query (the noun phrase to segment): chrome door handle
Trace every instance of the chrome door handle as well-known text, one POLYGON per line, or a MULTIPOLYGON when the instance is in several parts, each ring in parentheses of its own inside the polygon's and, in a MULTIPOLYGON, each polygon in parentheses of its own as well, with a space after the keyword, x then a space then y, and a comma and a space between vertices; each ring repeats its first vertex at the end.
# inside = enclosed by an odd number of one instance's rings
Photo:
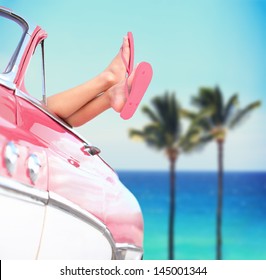
POLYGON ((100 149, 94 146, 88 145, 89 144, 84 144, 83 151, 88 153, 93 156, 96 155, 98 155, 101 151, 100 149))

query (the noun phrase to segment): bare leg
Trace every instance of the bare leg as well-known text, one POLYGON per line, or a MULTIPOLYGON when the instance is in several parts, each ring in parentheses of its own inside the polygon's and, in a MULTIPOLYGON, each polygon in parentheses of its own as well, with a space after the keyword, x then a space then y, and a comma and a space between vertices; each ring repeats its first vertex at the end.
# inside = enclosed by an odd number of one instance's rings
MULTIPOLYGON (((70 118, 73 114, 77 113, 76 116, 80 116, 81 120, 80 122, 84 123, 82 120, 87 118, 81 115, 88 113, 87 120, 91 119, 90 115, 95 116, 106 110, 108 108, 107 104, 107 100, 106 96, 102 96, 101 94, 125 78, 126 68, 122 60, 120 51, 107 68, 100 74, 94 78, 78 86, 60 93, 56 94, 52 96, 48 97, 47 102, 48 107, 60 117, 66 120, 70 118), (88 103, 92 103, 85 110, 84 108, 88 103)), ((123 48, 122 46, 123 55, 128 61, 129 55, 130 50, 127 36, 125 36, 123 40, 123 48)))
POLYGON ((121 111, 126 101, 125 86, 129 86, 130 91, 131 84, 134 77, 135 72, 134 70, 128 79, 127 84, 125 79, 111 87, 105 92, 99 96, 90 101, 77 111, 64 120, 72 126, 77 127, 75 126, 80 126, 85 123, 89 121, 101 113, 110 108, 113 108, 117 112, 121 111))
POLYGON ((103 94, 98 97, 97 97, 86 104, 81 108, 77 111, 67 118, 65 120, 67 123, 74 127, 80 126, 84 124, 92 119, 101 113, 110 108, 110 101, 108 96, 104 94, 103 94))
POLYGON ((103 76, 108 73, 103 73, 97 76, 91 80, 85 83, 73 88, 49 97, 47 101, 47 104, 50 109, 60 117, 64 119, 68 118, 70 116, 74 113, 81 109, 84 105, 96 98, 99 94, 113 85, 113 81, 107 76, 109 75, 103 76))

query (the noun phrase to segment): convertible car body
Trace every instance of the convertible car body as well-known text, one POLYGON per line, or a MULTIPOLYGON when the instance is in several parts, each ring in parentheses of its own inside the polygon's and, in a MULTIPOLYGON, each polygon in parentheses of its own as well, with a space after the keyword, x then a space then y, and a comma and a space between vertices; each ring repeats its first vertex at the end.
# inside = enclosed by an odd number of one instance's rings
POLYGON ((143 252, 142 248, 143 238, 143 222, 141 210, 136 199, 120 181, 117 175, 104 161, 99 155, 100 150, 89 143, 47 108, 45 94, 44 41, 47 36, 46 32, 38 26, 32 25, 23 18, 6 8, 0 7, 0 147, 0 259, 141 259, 143 252), (38 74, 41 82, 40 88, 29 90, 30 86, 37 83, 38 74), (35 55, 40 66, 38 69, 32 65, 35 55), (33 67, 33 77, 27 77, 31 67, 33 67))

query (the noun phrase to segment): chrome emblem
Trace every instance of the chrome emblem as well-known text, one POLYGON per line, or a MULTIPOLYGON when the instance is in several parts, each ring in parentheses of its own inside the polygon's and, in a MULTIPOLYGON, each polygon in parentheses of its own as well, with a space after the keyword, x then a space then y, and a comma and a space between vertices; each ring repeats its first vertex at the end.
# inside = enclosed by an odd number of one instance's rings
POLYGON ((33 154, 31 154, 28 159, 28 163, 27 167, 28 171, 28 176, 29 174, 30 179, 32 182, 33 183, 37 180, 39 173, 41 165, 40 161, 37 155, 33 154))
POLYGON ((5 165, 9 174, 9 175, 13 175, 16 167, 17 162, 19 155, 19 151, 14 142, 11 141, 6 144, 6 145, 4 153, 4 159, 5 165))

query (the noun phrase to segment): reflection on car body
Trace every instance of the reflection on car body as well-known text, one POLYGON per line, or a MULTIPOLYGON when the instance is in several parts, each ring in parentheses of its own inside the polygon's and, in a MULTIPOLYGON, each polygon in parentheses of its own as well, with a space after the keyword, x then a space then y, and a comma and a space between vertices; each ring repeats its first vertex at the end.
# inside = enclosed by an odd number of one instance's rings
POLYGON ((99 156, 100 150, 90 144, 46 107, 45 101, 44 41, 47 36, 46 32, 38 26, 33 26, 23 18, 6 8, 0 7, 1 43, 0 52, 0 210, 1 233, 0 244, 0 259, 141 259, 143 252, 143 222, 141 210, 136 199, 125 187, 120 181, 117 175, 99 156), (30 65, 33 59, 33 55, 40 46, 42 90, 32 93, 28 90, 30 82, 27 77, 30 65), (40 96, 39 100, 36 93, 40 96))

